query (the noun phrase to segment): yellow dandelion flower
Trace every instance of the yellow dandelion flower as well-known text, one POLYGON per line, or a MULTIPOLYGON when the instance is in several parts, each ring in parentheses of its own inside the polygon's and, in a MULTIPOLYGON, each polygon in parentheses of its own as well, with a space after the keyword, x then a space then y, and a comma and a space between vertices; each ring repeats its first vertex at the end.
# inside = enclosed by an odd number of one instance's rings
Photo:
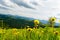
POLYGON ((17 34, 17 29, 15 27, 13 30, 12 28, 12 33, 15 34, 17 34))
POLYGON ((29 28, 26 30, 31 31, 32 31, 32 28, 29 28))
POLYGON ((18 30, 15 28, 11 30, 14 32, 16 32, 18 30))
POLYGON ((37 24, 35 25, 39 24, 39 20, 34 20, 34 24, 37 24))
POLYGON ((51 17, 50 20, 50 21, 55 22, 56 18, 55 17, 51 17))
POLYGON ((59 32, 57 31, 55 31, 54 34, 58 35, 59 32))
POLYGON ((20 33, 18 32, 15 34, 18 35, 20 33))
POLYGON ((13 35, 18 35, 20 33, 18 32, 14 32, 13 35))

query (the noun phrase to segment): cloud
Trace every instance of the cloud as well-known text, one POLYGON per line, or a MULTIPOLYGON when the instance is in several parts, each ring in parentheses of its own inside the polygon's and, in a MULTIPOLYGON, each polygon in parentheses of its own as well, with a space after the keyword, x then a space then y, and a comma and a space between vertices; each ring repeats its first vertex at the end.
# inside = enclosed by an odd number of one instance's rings
POLYGON ((27 0, 0 0, 0 4, 6 7, 14 8, 17 7, 23 7, 31 9, 36 9, 36 5, 38 5, 38 2, 35 0, 36 1, 32 0, 34 1, 30 0, 25 1, 27 0))
POLYGON ((29 17, 33 17, 34 18, 47 20, 48 18, 49 17, 54 16, 58 18, 60 17, 60 16, 57 15, 60 14, 60 0, 0 0, 0 5, 1 3, 0 9, 3 9, 1 10, 0 11, 1 13, 5 13, 8 14, 6 13, 12 14, 13 12, 13 15, 17 15, 29 17), (5 9, 9 9, 10 10, 5 10, 5 9))
POLYGON ((0 9, 9 10, 9 9, 4 7, 0 7, 0 9))
POLYGON ((0 4, 6 6, 7 7, 11 7, 12 9, 13 5, 16 6, 16 5, 22 7, 20 6, 31 9, 35 9, 35 6, 33 6, 38 4, 36 2, 32 2, 28 0, 29 1, 23 0, 0 0, 0 4))
POLYGON ((27 8, 34 9, 34 8, 25 2, 17 0, 10 0, 19 6, 22 6, 27 8))
POLYGON ((35 2, 32 2, 33 5, 39 5, 35 2))
POLYGON ((0 4, 5 6, 10 7, 10 6, 6 5, 10 3, 4 4, 7 3, 3 0, 0 0, 0 4))

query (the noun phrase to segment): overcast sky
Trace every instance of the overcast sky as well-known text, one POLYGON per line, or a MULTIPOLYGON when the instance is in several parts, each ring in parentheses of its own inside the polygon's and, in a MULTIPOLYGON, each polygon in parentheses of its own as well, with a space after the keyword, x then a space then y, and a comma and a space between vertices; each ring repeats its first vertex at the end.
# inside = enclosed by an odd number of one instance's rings
POLYGON ((59 19, 60 19, 60 0, 0 0, 0 13, 7 14, 17 15, 22 16, 30 17, 39 19, 43 20, 41 19, 46 20, 47 20, 49 16, 50 17, 53 16, 54 18, 54 16, 59 19))

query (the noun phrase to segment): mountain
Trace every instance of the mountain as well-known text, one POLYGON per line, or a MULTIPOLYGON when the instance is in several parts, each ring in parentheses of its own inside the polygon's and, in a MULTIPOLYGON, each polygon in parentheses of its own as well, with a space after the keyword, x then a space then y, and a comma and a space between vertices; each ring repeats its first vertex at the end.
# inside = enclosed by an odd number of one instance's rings
MULTIPOLYGON (((0 22, 0 26, 2 26, 2 21, 1 20, 3 20, 3 26, 6 27, 7 26, 13 28, 11 27, 16 28, 22 28, 23 26, 23 28, 28 26, 33 27, 34 27, 34 22, 32 21, 36 19, 32 18, 21 16, 14 15, 6 14, 0 14, 0 22)), ((46 20, 40 20, 40 26, 42 22, 42 24, 46 24, 49 22, 46 20)), ((60 23, 56 23, 55 26, 58 26, 59 24, 60 23)), ((43 26, 45 25, 41 25, 43 26)))
POLYGON ((28 25, 32 27, 33 23, 32 20, 33 22, 34 18, 30 18, 21 16, 13 15, 4 14, 0 14, 0 23, 1 21, 0 26, 2 26, 2 24, 1 20, 3 20, 3 26, 15 27, 16 29, 16 27, 19 28, 23 27, 28 26, 28 25))
POLYGON ((22 19, 29 20, 33 20, 34 18, 25 17, 21 16, 14 15, 6 14, 0 14, 0 18, 6 18, 10 17, 14 19, 22 19))

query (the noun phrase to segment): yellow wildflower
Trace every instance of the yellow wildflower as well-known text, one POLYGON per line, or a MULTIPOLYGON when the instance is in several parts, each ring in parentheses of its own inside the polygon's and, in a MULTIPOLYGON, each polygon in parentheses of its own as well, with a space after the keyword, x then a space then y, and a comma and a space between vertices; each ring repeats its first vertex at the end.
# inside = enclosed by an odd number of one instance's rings
POLYGON ((39 20, 34 20, 34 24, 36 25, 39 24, 39 20))
POLYGON ((54 31, 54 34, 58 35, 59 32, 58 31, 54 31))
POLYGON ((15 35, 18 35, 19 33, 20 32, 16 32, 15 35))
POLYGON ((13 35, 18 35, 20 33, 18 32, 14 32, 13 35))
POLYGON ((51 17, 50 20, 50 21, 55 22, 56 18, 55 17, 51 17))
POLYGON ((17 29, 15 28, 13 28, 12 31, 17 31, 17 29))
POLYGON ((15 35, 17 35, 19 32, 18 33, 16 28, 14 28, 13 30, 12 28, 12 33, 15 35))
POLYGON ((32 28, 29 28, 26 30, 31 31, 32 31, 32 28))

